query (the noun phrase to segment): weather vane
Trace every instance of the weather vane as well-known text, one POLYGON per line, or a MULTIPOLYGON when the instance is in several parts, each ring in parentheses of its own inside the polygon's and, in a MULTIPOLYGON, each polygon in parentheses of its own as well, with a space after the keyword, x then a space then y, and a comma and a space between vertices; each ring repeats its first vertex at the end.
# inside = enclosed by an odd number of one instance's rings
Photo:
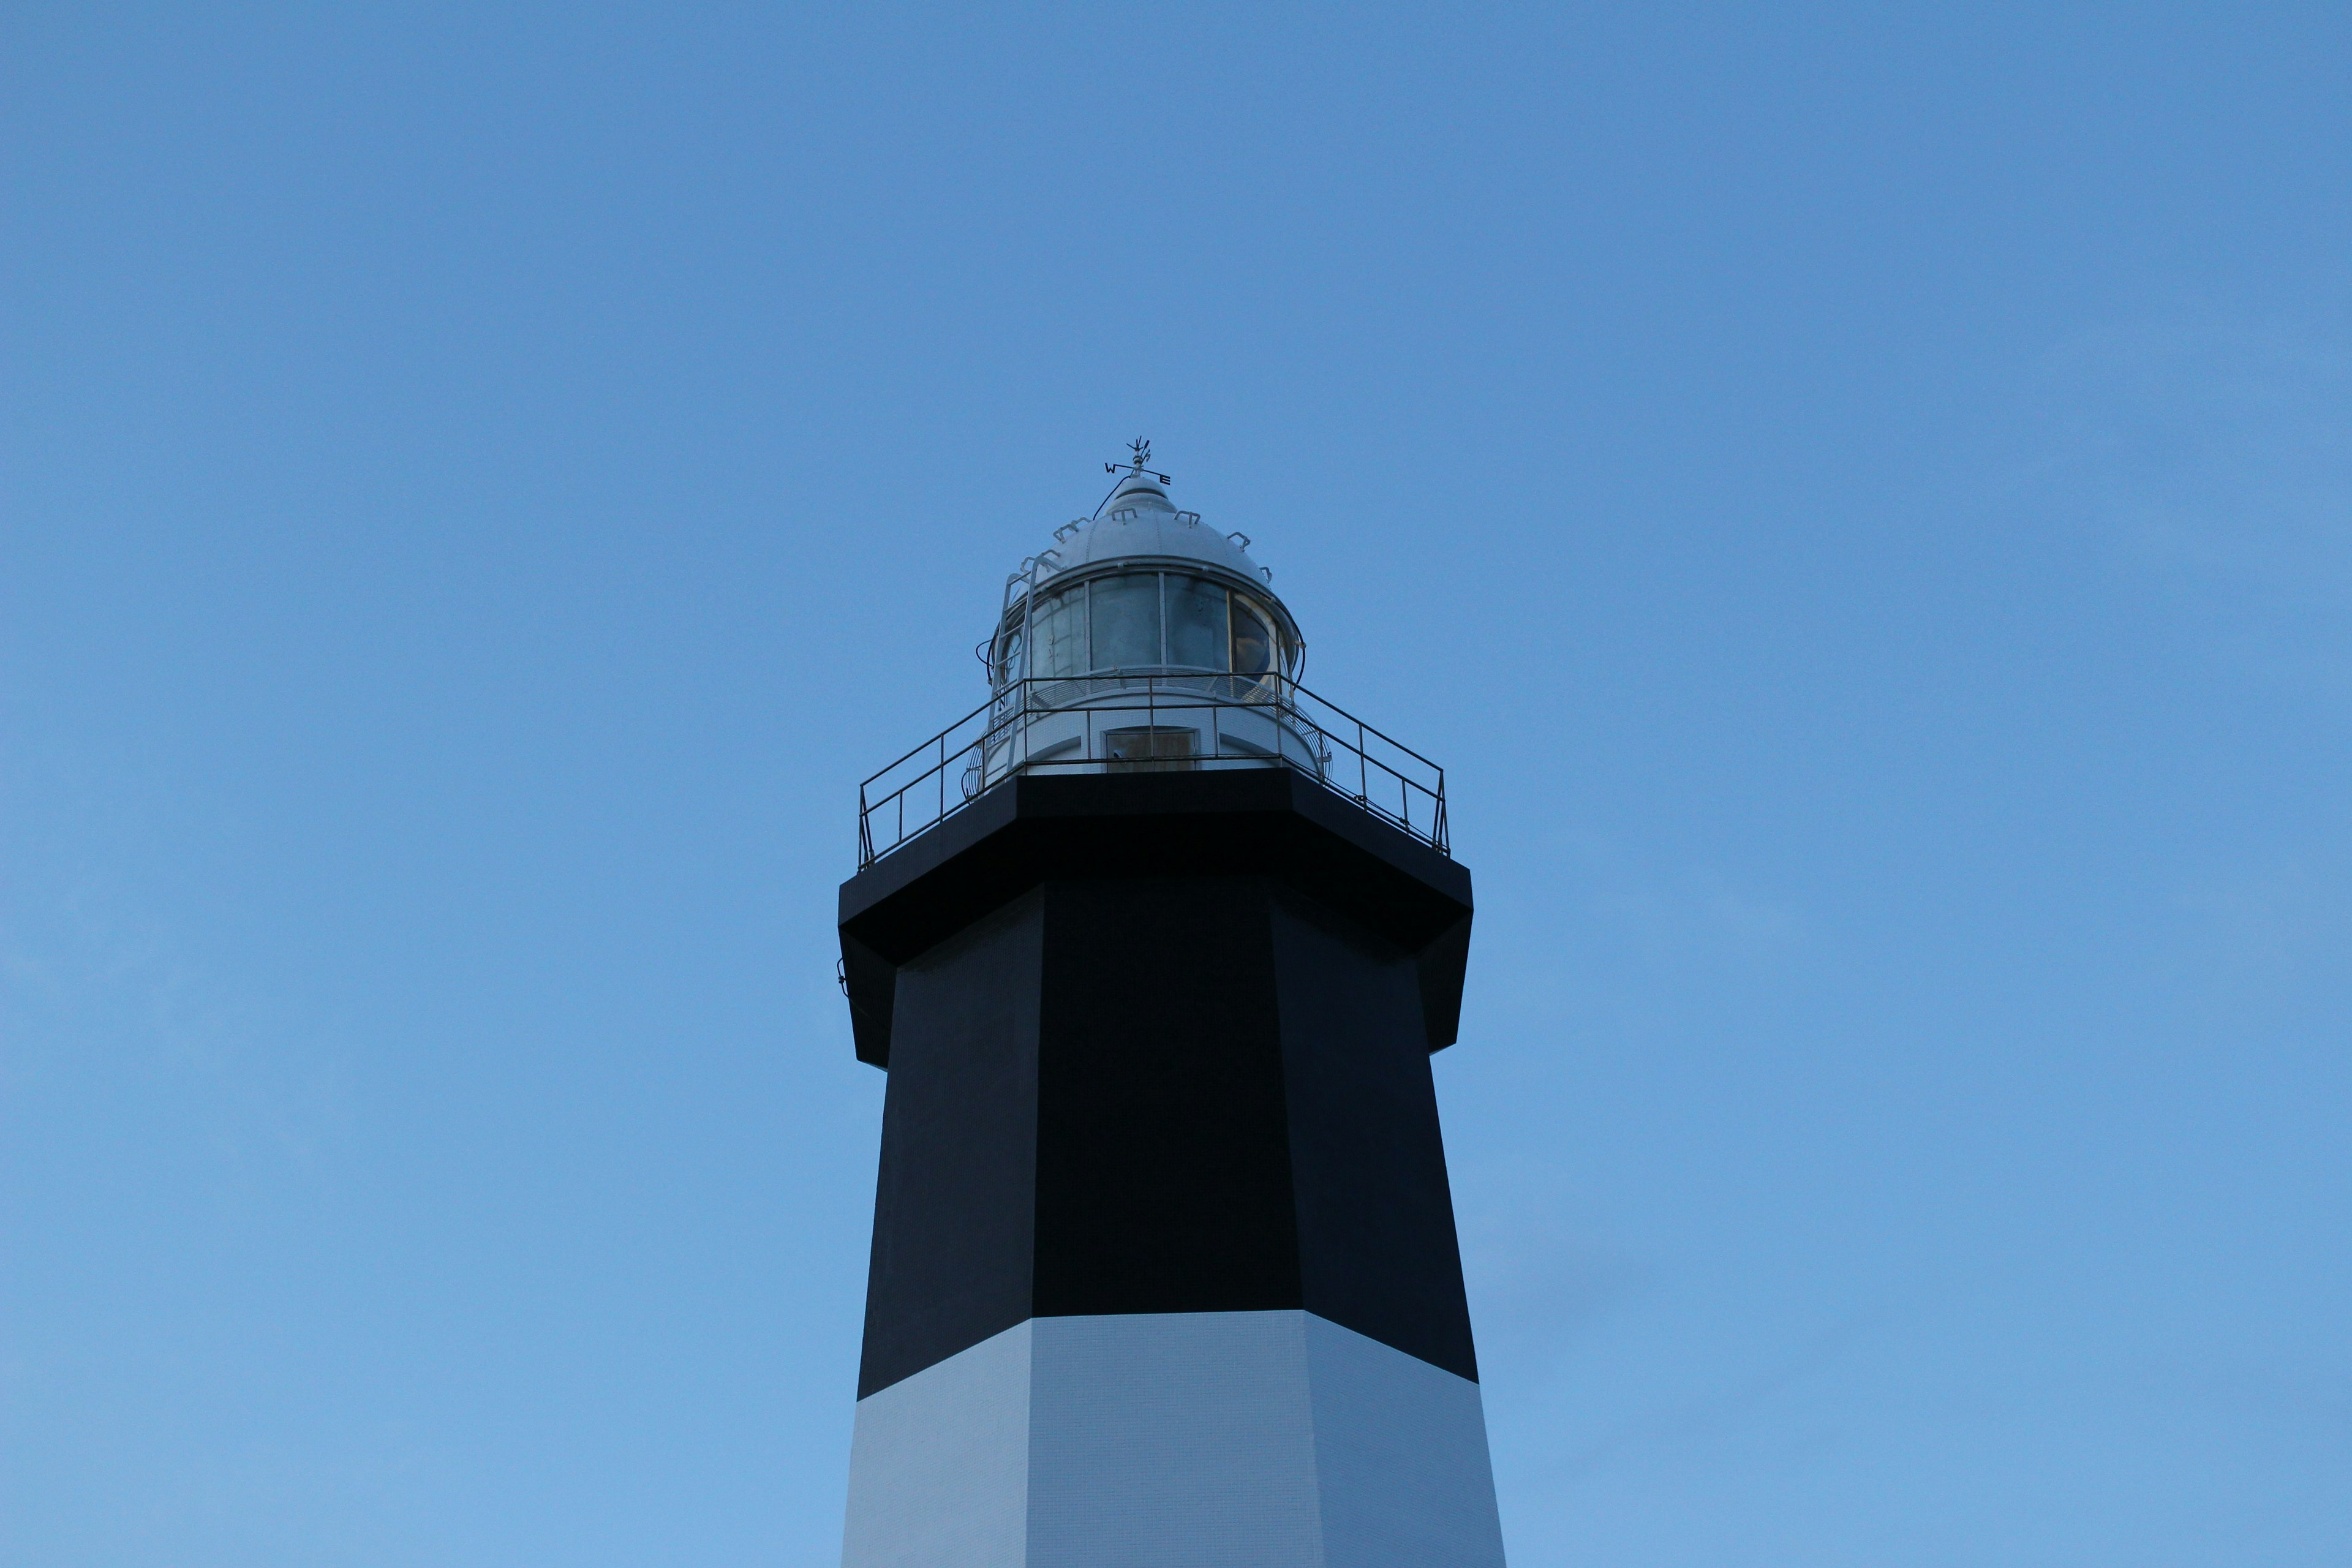
POLYGON ((1139 437, 1129 443, 1131 458, 1128 464, 1106 463, 1104 471, 1114 474, 1125 471, 1139 476, 1149 475, 1163 485, 1172 482, 1170 475, 1153 472, 1147 467, 1151 458, 1150 441, 1147 438, 1139 437))

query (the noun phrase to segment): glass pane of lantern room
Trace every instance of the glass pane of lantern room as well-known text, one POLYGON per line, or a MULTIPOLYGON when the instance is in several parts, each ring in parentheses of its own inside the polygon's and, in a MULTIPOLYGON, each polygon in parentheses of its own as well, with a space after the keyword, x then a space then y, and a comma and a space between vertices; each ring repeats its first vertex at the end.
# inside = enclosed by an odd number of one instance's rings
POLYGON ((1273 670, 1274 639, 1265 618, 1237 597, 1232 611, 1232 668, 1235 672, 1244 674, 1263 674, 1273 670))
POLYGON ((1088 668, 1087 650, 1087 590, 1082 584, 1078 589, 1044 600, 1033 609, 1031 622, 1033 675, 1055 678, 1081 674, 1088 668))
POLYGON ((1172 666, 1201 669, 1222 670, 1227 667, 1227 593, 1221 585, 1196 578, 1167 576, 1167 611, 1168 662, 1172 666))
POLYGON ((1155 573, 1097 579, 1092 584, 1092 657, 1095 670, 1149 668, 1160 663, 1159 578, 1155 573))

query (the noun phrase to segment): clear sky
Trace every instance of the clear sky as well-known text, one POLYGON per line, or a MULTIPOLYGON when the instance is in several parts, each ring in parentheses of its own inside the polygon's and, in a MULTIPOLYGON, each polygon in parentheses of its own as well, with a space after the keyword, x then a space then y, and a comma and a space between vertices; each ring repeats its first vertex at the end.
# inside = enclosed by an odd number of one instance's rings
POLYGON ((1250 535, 1309 637, 1308 683, 1443 761, 1480 906, 1460 1046, 1436 1058, 1506 1530, 1515 1565, 2344 1565, 2352 1543, 2352 12, 2315 5, 1538 7, 9 6, 0 58, 0 1562, 58 1568, 830 1563, 837 1553, 883 1077, 854 1061, 830 929, 861 776, 971 707, 1003 574, 1100 497, 1103 461, 1149 434, 1180 504, 1250 535))

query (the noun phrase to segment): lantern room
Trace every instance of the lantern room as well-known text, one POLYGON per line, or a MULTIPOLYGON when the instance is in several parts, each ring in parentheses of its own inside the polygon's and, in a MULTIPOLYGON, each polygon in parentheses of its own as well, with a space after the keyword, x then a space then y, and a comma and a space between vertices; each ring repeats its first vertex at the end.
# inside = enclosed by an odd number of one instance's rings
POLYGON ((1144 468, 1145 447, 1094 515, 1057 529, 1053 544, 1008 577, 997 627, 981 650, 994 695, 995 725, 965 784, 975 791, 1022 771, 1166 771, 1210 766, 1297 765, 1321 773, 1327 760, 1318 731, 1295 720, 1286 695, 1303 665, 1304 643, 1294 619, 1270 588, 1270 573, 1250 560, 1246 535, 1221 533, 1171 502, 1161 477, 1144 468))
POLYGON ((861 863, 867 865, 1017 779, 1068 775, 1286 768, 1303 774, 1444 852, 1447 845, 1443 768, 1300 684, 1305 639, 1241 532, 1221 532, 1170 501, 1167 476, 1150 471, 1149 445, 1139 441, 1095 514, 1068 523, 1006 579, 992 632, 975 647, 990 691, 973 710, 875 773, 861 784, 858 819, 861 863))

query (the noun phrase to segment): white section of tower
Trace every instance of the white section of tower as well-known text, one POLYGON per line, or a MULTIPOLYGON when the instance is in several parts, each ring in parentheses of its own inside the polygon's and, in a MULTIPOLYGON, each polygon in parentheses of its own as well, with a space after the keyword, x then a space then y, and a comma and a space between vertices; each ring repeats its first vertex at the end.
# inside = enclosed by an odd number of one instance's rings
POLYGON ((868 1396, 856 1408, 843 1568, 1502 1568, 1504 1560, 1478 1385, 1303 1310, 1034 1318, 868 1396))

